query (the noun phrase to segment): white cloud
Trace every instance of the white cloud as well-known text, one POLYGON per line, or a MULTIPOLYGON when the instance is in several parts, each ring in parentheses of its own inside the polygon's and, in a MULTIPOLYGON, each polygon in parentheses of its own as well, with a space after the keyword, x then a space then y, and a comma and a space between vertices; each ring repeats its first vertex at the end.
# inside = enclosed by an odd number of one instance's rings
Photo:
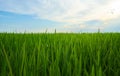
POLYGON ((111 1, 107 3, 107 4, 100 7, 95 8, 97 9, 92 10, 92 12, 90 12, 90 13, 86 15, 85 19, 89 19, 88 20, 92 19, 96 19, 100 20, 105 21, 113 19, 115 19, 120 16, 120 7, 119 9, 120 5, 120 1, 118 0, 113 0, 115 1, 111 1))
MULTIPOLYGON (((53 33, 55 28, 59 31, 69 31, 86 30, 97 30, 99 28, 103 30, 109 27, 113 28, 112 27, 116 23, 120 24, 120 18, 119 20, 120 14, 120 0, 0 0, 0 11, 6 11, 15 13, 22 14, 32 15, 38 18, 51 20, 61 22, 65 22, 68 24, 62 25, 61 25, 49 28, 48 32, 49 31, 51 32, 53 29, 53 33), (93 20, 97 20, 102 22, 100 25, 99 22, 96 25, 89 23, 91 25, 87 25, 86 22, 93 20), (113 25, 109 25, 112 24, 114 24, 113 25), (117 20, 118 22, 115 21, 117 20), (112 20, 112 23, 111 22, 112 20)), ((117 28, 120 25, 116 25, 117 28)), ((40 30, 38 29, 36 32, 37 32, 40 30)), ((3 17, 1 14, 0 17, 3 17)), ((45 28, 44 30, 41 31, 45 31, 45 28)))
POLYGON ((35 15, 36 17, 50 20, 62 22, 79 23, 90 20, 96 20, 94 19, 105 21, 110 19, 114 19, 120 16, 120 1, 118 0, 0 0, 0 10, 3 11, 7 11, 16 13, 25 14, 35 15))
POLYGON ((70 25, 71 24, 67 25, 64 25, 63 28, 71 29, 75 28, 73 29, 85 29, 86 27, 86 25, 82 24, 74 24, 70 25))

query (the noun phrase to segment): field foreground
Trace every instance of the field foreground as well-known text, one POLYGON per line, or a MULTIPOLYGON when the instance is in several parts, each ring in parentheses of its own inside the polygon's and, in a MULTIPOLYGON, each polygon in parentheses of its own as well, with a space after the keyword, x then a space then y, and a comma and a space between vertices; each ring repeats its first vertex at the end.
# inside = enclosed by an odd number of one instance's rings
POLYGON ((23 34, 5 33, 0 33, 0 76, 120 76, 120 33, 93 33, 69 34, 56 34, 58 33, 52 34, 43 33, 41 34, 23 34))

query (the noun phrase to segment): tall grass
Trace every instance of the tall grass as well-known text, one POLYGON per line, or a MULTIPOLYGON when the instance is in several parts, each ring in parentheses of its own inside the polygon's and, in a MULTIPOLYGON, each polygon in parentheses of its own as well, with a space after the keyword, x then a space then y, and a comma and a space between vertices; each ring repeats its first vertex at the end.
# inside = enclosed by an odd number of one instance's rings
POLYGON ((93 33, 69 34, 64 34, 60 33, 50 34, 45 33, 39 34, 25 34, 5 33, 0 33, 0 76, 120 76, 120 34, 118 33, 93 33))

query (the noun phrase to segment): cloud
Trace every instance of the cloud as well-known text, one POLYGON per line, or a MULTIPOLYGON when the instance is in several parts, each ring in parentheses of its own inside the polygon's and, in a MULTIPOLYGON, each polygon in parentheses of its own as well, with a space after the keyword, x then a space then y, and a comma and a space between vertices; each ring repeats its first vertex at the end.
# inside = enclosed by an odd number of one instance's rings
POLYGON ((107 21, 112 19, 116 19, 116 18, 120 17, 120 7, 119 9, 120 5, 120 1, 118 0, 111 1, 113 0, 109 1, 106 5, 101 5, 101 7, 97 7, 96 9, 91 11, 85 18, 89 20, 89 18, 92 19, 98 19, 103 21, 107 21))
MULTIPOLYGON (((82 30, 87 31, 97 31, 99 27, 102 30, 116 29, 119 30, 117 27, 119 27, 120 21, 120 4, 120 0, 0 0, 0 11, 5 11, 19 14, 32 15, 32 17, 34 17, 38 19, 44 19, 65 23, 54 27, 53 26, 49 27, 48 26, 49 30, 47 31, 52 31, 53 29, 53 33, 55 28, 57 29, 57 31, 63 32, 67 31, 71 32, 72 31, 77 31, 77 32, 82 30)), ((3 15, 0 15, 0 17, 3 17, 3 15)), ((38 28, 37 33, 39 30, 38 28)))
POLYGON ((116 18, 120 16, 120 1, 118 0, 90 0, 92 1, 86 0, 0 0, 0 10, 3 11, 7 11, 15 13, 24 14, 34 15, 35 17, 45 19, 61 22, 79 23, 84 22, 82 21, 97 20, 95 19, 105 21, 107 20, 116 18))
POLYGON ((83 32, 87 31, 88 32, 97 32, 99 28, 102 32, 105 28, 106 28, 105 23, 101 21, 97 20, 89 20, 91 21, 86 21, 80 24, 75 23, 77 24, 71 24, 65 25, 61 28, 65 29, 69 29, 69 31, 74 31, 79 32, 83 31, 83 32))

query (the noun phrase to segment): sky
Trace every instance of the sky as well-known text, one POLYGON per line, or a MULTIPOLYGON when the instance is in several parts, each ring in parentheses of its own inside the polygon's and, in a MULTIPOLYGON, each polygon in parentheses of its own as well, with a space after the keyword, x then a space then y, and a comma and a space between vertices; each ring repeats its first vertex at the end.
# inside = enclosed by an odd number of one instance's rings
POLYGON ((56 28, 57 33, 58 32, 97 32, 99 28, 101 31, 102 32, 120 32, 120 0, 0 0, 0 32, 45 32, 47 29, 47 32, 54 32, 56 28))

